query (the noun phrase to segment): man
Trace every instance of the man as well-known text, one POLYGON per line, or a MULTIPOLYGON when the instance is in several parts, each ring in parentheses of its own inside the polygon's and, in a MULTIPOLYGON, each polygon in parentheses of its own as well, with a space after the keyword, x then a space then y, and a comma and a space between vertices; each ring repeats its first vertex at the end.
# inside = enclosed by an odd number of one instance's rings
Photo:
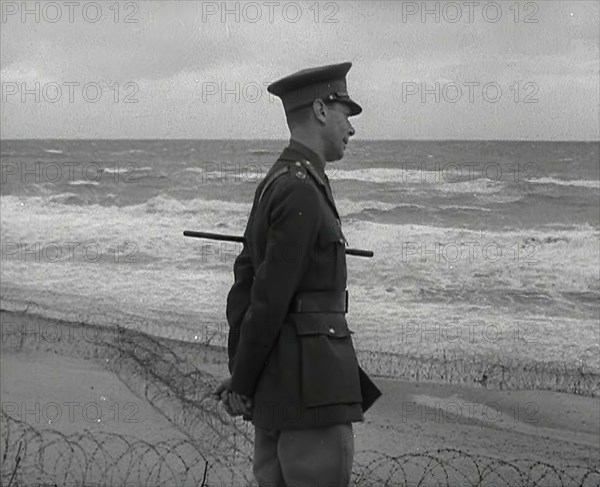
POLYGON ((359 366, 345 316, 347 310, 345 240, 325 169, 326 162, 342 159, 349 138, 356 133, 348 118, 361 112, 362 108, 348 96, 345 77, 351 66, 350 62, 300 71, 270 84, 268 91, 282 99, 291 136, 291 141, 257 189, 245 233, 245 244, 234 265, 235 282, 227 298, 227 317, 230 328, 228 346, 230 376, 215 392, 231 415, 242 415, 255 425, 254 474, 260 487, 336 487, 349 485, 354 453, 352 422, 364 421, 363 413, 381 394, 359 366))

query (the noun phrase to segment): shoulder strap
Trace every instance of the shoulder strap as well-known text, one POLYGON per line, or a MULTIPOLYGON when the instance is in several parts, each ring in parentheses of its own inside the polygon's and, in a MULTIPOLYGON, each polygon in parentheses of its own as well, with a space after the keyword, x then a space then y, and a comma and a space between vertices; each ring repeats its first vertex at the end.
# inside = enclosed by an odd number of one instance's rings
POLYGON ((288 172, 288 166, 278 169, 280 170, 275 171, 269 176, 267 178, 264 184, 259 197, 259 202, 270 185, 280 176, 288 172))
POLYGON ((258 201, 259 203, 266 191, 275 180, 279 177, 287 173, 294 167, 296 168, 296 176, 302 179, 306 177, 306 173, 302 171, 303 167, 301 163, 295 162, 293 167, 290 163, 284 167, 280 168, 267 177, 261 191, 258 201))

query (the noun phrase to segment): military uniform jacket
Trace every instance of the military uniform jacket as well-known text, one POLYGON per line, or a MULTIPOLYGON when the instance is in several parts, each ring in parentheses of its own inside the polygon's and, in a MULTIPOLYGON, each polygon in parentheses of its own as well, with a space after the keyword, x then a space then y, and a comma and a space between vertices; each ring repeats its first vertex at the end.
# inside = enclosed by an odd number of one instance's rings
POLYGON ((231 390, 253 398, 252 422, 257 426, 268 429, 301 429, 363 420, 361 380, 358 363, 344 312, 328 312, 327 296, 338 296, 345 291, 347 277, 344 236, 329 184, 319 157, 304 145, 292 140, 257 188, 244 236, 244 247, 234 263, 234 282, 227 299, 229 369, 232 374, 231 390), (294 312, 290 307, 296 297, 310 291, 324 297, 324 312, 294 312))

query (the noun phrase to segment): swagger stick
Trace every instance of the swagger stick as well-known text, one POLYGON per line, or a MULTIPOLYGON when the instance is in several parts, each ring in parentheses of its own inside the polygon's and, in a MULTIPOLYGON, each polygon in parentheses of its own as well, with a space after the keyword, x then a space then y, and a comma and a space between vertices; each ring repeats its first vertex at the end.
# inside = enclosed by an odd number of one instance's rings
MULTIPOLYGON (((214 233, 207 232, 191 231, 187 230, 183 232, 183 236, 209 239, 216 240, 238 242, 242 243, 246 241, 243 236, 231 235, 226 235, 214 233)), ((373 251, 360 249, 346 248, 344 252, 348 255, 371 258, 374 255, 373 251)))

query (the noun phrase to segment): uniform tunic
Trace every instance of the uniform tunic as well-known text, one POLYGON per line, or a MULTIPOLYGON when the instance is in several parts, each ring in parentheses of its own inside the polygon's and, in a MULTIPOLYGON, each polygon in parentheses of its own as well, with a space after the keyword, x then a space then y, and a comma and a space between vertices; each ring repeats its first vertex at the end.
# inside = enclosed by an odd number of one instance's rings
POLYGON ((229 368, 232 375, 231 390, 253 398, 252 422, 263 429, 304 429, 363 420, 361 378, 351 335, 340 299, 346 288, 347 275, 345 251, 345 239, 323 164, 318 155, 304 145, 292 140, 257 188, 244 236, 244 247, 234 263, 234 283, 227 297, 227 319, 230 328, 228 342, 229 368), (296 313, 294 306, 300 299, 312 303, 313 308, 296 313))

